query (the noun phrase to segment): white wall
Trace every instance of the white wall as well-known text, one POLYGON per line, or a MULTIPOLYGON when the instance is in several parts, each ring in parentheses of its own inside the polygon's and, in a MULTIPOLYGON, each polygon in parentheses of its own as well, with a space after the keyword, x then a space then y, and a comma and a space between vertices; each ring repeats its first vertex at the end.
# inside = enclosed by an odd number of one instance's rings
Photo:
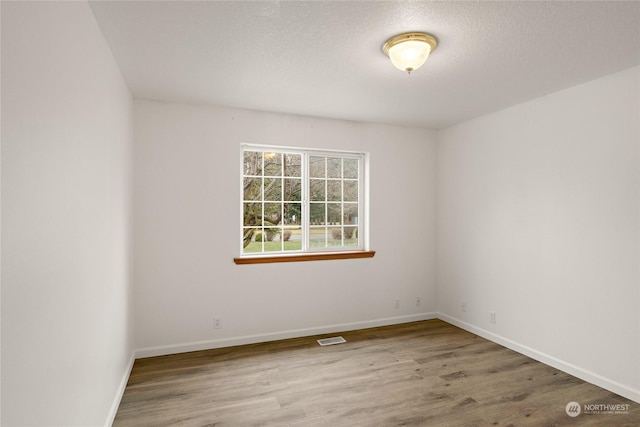
POLYGON ((639 218, 640 68, 635 68, 572 88, 440 131, 438 137, 438 307, 442 317, 635 400, 640 401, 640 367, 639 218), (489 311, 496 311, 496 324, 489 323, 489 311), (466 301, 466 313, 460 310, 461 301, 466 301))
POLYGON ((435 134, 431 131, 220 108, 135 101, 134 195, 134 253, 136 348, 139 356, 265 340, 331 330, 348 329, 431 317, 436 309, 435 255, 435 134), (371 259, 252 265, 234 265, 233 258, 239 255, 240 143, 253 143, 368 151, 371 159, 371 249, 378 253, 371 259), (214 315, 222 319, 222 329, 213 329, 214 315), (416 307, 415 296, 422 297, 422 306, 416 307), (394 308, 395 297, 400 298, 401 308, 394 308))
POLYGON ((91 426, 109 424, 122 382, 129 369, 132 351, 129 231, 130 223, 132 120, 132 99, 88 6, 85 2, 2 2, 2 301, 2 424, 6 426, 32 425, 91 426))

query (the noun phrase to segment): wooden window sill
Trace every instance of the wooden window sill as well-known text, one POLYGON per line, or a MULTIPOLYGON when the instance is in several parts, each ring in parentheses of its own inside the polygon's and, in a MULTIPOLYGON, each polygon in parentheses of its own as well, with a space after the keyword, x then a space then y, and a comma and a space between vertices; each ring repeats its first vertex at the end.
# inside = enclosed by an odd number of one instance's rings
POLYGON ((364 258, 371 258, 375 256, 375 251, 354 251, 352 252, 326 253, 300 254, 294 255, 263 256, 247 257, 241 257, 234 258, 234 263, 239 265, 250 264, 272 263, 293 262, 316 261, 364 258))

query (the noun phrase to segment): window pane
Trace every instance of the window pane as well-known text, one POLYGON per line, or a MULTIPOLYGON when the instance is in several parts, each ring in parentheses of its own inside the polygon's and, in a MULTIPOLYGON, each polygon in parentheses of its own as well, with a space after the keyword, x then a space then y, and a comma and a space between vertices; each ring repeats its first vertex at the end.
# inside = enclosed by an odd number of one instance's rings
POLYGON ((264 176, 282 176, 282 153, 264 153, 264 176))
POLYGON ((327 181, 327 201, 342 201, 342 181, 338 180, 327 181))
POLYGON ((310 247, 326 247, 327 232, 325 227, 310 227, 309 242, 310 247))
POLYGON ((282 203, 265 203, 264 212, 264 217, 263 219, 265 227, 274 226, 280 224, 282 217, 282 203))
POLYGON ((344 227, 344 232, 343 230, 344 238, 344 245, 347 246, 357 246, 358 244, 358 228, 356 227, 344 227))
POLYGON ((284 156, 285 176, 294 177, 301 177, 301 168, 302 156, 298 154, 285 154, 284 156))
POLYGON ((310 190, 310 201, 326 201, 325 186, 326 181, 322 179, 318 180, 319 179, 311 179, 309 184, 310 190))
POLYGON ((285 178, 283 181, 283 201, 301 201, 301 188, 302 179, 297 179, 285 178))
POLYGON ((343 161, 344 173, 344 178, 357 179, 358 177, 358 163, 359 163, 358 159, 344 159, 343 161))
POLYGON ((344 211, 344 224, 347 225, 351 224, 352 225, 358 225, 358 203, 346 203, 343 205, 344 211))
POLYGON ((295 228, 284 228, 282 232, 283 247, 285 251, 298 251, 302 250, 302 235, 300 226, 295 228))
POLYGON ((243 174, 246 175, 260 176, 262 172, 261 166, 262 164, 262 152, 246 151, 244 153, 244 169, 243 174))
POLYGON ((332 178, 342 178, 342 158, 327 158, 327 177, 332 178))
POLYGON ((302 211, 302 207, 301 203, 284 203, 284 225, 300 225, 301 223, 302 211))
POLYGON ((249 253, 262 252, 262 244, 260 240, 256 241, 256 236, 261 232, 261 228, 243 228, 243 253, 249 253))
POLYGON ((338 246, 342 246, 342 228, 340 227, 333 227, 328 230, 330 234, 327 242, 327 246, 332 247, 338 246))
POLYGON ((244 203, 243 216, 244 220, 242 221, 244 226, 262 226, 262 203, 257 203, 244 203))
POLYGON ((264 178, 264 201, 281 201, 282 199, 281 184, 282 180, 279 178, 264 178))
POLYGON ((327 218, 328 224, 333 225, 335 224, 340 225, 341 223, 341 204, 337 203, 328 203, 327 206, 327 218))
POLYGON ((313 156, 309 156, 309 176, 312 178, 323 178, 326 176, 325 171, 325 157, 313 156))
POLYGON ((310 225, 321 225, 325 224, 325 203, 310 203, 310 225))
POLYGON ((262 186, 262 182, 261 178, 251 177, 245 177, 243 181, 244 181, 244 200, 261 200, 262 195, 261 190, 262 186))
POLYGON ((282 242, 281 237, 282 229, 279 227, 273 227, 269 228, 265 228, 263 233, 264 245, 264 252, 278 252, 282 251, 282 242))
POLYGON ((358 201, 358 182, 356 181, 345 181, 343 182, 344 194, 344 201, 358 201))

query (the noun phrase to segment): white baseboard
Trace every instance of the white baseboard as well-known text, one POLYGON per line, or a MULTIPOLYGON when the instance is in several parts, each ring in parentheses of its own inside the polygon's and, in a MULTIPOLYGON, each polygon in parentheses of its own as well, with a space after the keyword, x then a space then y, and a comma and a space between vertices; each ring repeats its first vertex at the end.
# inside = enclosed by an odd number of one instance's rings
POLYGON ((442 313, 437 313, 437 318, 496 343, 569 374, 610 391, 640 404, 640 390, 635 390, 627 386, 603 377, 599 375, 579 367, 510 340, 491 332, 442 313))
POLYGON ((166 355, 186 352, 212 349, 264 342, 322 334, 349 331, 425 320, 436 319, 436 313, 421 313, 423 314, 410 315, 366 321, 332 325, 303 329, 290 330, 279 332, 213 340, 157 347, 146 348, 135 351, 135 359, 141 358, 166 355))
POLYGON ((105 427, 111 427, 114 421, 121 401, 129 378, 135 361, 135 353, 132 353, 130 359, 123 375, 115 396, 113 401, 105 423, 105 427))

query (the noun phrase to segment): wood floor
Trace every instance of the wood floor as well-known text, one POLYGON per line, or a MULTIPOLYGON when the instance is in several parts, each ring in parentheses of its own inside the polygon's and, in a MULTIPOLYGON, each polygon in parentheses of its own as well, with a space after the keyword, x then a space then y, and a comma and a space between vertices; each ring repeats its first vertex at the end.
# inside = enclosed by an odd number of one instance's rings
POLYGON ((640 426, 640 405, 439 320, 432 320, 342 333, 348 343, 321 347, 314 340, 335 334, 136 360, 113 426, 349 426, 447 426, 640 426), (582 414, 570 418, 564 410, 571 400, 583 404, 610 405, 629 405, 624 414, 582 414))

